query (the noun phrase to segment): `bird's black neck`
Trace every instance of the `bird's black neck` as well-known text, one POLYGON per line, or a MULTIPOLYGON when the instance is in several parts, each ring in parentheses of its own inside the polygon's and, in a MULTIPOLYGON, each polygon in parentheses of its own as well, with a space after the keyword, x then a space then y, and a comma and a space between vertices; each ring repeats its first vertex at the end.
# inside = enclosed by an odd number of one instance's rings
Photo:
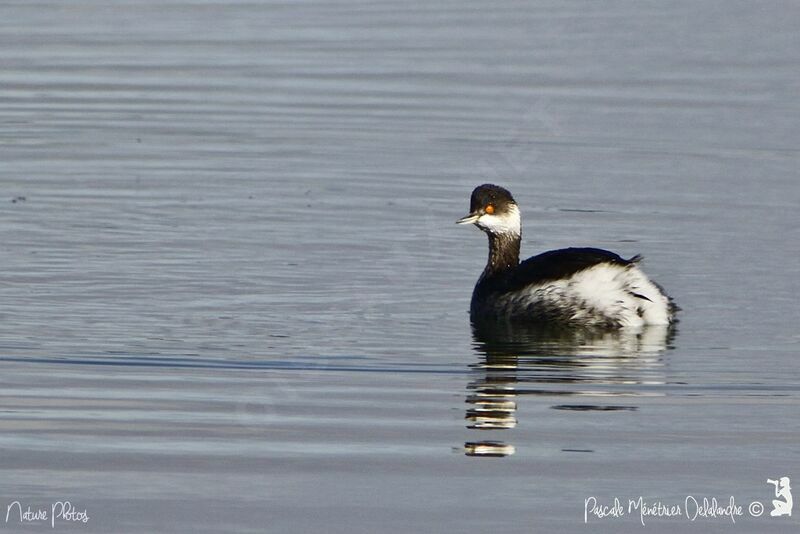
POLYGON ((519 262, 520 245, 521 239, 520 235, 513 233, 496 234, 488 233, 489 243, 489 254, 488 261, 483 273, 482 278, 488 278, 514 268, 518 266, 519 262))

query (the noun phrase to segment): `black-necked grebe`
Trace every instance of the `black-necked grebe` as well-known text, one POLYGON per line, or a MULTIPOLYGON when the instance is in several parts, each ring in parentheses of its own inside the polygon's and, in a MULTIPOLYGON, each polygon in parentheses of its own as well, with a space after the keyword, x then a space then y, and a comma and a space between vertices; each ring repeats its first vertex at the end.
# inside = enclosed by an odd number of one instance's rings
POLYGON ((668 325, 674 321, 675 305, 659 286, 648 278, 638 266, 639 256, 627 260, 612 252, 595 248, 569 248, 545 252, 520 263, 521 219, 518 207, 510 192, 496 185, 484 184, 472 191, 470 213, 456 223, 463 224, 473 223, 488 235, 490 249, 488 262, 473 291, 470 310, 472 321, 508 320, 551 325, 610 328, 639 327, 646 325, 668 325))

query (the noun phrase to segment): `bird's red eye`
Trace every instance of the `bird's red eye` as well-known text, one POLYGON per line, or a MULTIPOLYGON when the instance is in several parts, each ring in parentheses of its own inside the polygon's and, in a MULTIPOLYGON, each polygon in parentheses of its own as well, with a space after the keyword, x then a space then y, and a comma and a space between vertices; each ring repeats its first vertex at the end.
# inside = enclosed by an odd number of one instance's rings
POLYGON ((490 205, 487 205, 485 209, 485 213, 491 215, 494 213, 495 209, 493 205, 489 204, 490 205))

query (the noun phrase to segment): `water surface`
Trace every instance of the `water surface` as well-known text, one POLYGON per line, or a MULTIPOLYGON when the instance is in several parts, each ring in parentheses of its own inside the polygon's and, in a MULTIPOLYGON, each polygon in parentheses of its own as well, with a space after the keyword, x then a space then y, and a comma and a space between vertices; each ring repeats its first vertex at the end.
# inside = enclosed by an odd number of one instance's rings
MULTIPOLYGON (((66 498, 89 513, 89 523, 56 528, 95 532, 490 532, 578 531, 641 532, 637 518, 584 521, 584 499, 644 498, 680 503, 688 495, 738 499, 746 509, 734 528, 727 520, 652 519, 645 530, 727 532, 732 528, 782 531, 797 527, 797 519, 748 516, 746 503, 773 499, 766 478, 800 477, 798 454, 798 309, 800 82, 800 11, 794 2, 437 2, 433 3, 140 1, 11 3, 0 6, 0 121, 2 273, 0 277, 0 466, 3 506, 16 500, 35 509, 66 498), (488 180, 511 188, 523 211, 523 256, 556 247, 589 245, 645 256, 645 268, 684 308, 676 331, 566 339, 473 336, 467 313, 470 292, 486 258, 486 240, 477 230, 452 224, 466 212, 471 188, 488 180)), ((31 531, 50 527, 22 524, 11 516, 4 529, 31 531)))

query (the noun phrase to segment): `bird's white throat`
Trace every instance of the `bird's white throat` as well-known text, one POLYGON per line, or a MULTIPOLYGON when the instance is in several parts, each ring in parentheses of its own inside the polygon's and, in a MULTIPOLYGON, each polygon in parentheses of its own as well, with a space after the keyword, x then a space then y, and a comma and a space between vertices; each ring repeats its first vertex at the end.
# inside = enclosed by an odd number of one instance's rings
POLYGON ((521 219, 519 210, 516 204, 510 204, 504 214, 483 214, 475 223, 482 229, 493 234, 521 235, 521 219))

